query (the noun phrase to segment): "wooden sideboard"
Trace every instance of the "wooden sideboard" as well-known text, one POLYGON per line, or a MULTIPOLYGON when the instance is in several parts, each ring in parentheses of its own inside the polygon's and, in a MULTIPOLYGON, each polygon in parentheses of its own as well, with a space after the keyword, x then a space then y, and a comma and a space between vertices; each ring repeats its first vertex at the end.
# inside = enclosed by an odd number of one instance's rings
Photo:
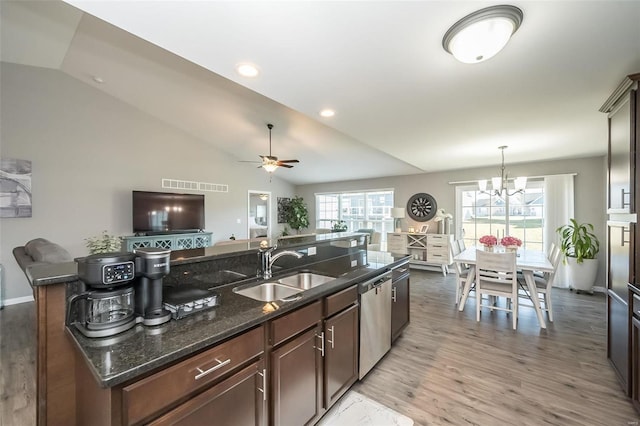
POLYGON ((423 269, 433 269, 434 267, 440 269, 445 277, 448 272, 448 267, 453 261, 450 248, 454 240, 452 234, 431 234, 404 232, 387 233, 387 251, 392 253, 407 254, 411 255, 410 265, 412 268, 423 269))

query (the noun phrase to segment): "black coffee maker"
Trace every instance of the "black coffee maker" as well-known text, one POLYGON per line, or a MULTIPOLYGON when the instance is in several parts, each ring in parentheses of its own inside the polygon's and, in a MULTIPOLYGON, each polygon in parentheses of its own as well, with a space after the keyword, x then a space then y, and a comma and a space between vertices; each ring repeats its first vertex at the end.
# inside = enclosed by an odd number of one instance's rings
POLYGON ((169 263, 171 250, 159 248, 146 247, 134 249, 136 274, 139 278, 135 288, 135 311, 138 322, 142 322, 145 326, 151 326, 163 324, 171 319, 171 312, 167 310, 163 307, 163 287, 162 289, 163 278, 169 273, 170 269, 169 263))
POLYGON ((76 259, 78 266, 78 277, 80 281, 79 293, 72 296, 67 302, 67 311, 66 320, 67 324, 74 323, 77 329, 87 337, 105 337, 114 335, 132 328, 137 322, 134 313, 134 285, 135 275, 134 260, 135 256, 131 253, 107 253, 93 255, 76 259))

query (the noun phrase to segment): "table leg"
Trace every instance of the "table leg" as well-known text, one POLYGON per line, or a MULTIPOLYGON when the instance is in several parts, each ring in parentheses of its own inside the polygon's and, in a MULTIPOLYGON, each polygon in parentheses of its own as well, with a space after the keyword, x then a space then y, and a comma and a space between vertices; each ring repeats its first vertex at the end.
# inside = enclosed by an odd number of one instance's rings
POLYGON ((461 299, 458 306, 459 311, 463 311, 465 305, 472 285, 475 280, 475 265, 470 265, 467 277, 468 277, 464 287, 461 299))
POLYGON ((533 303, 538 319, 540 328, 546 329, 546 324, 539 300, 532 270, 522 270, 528 289, 529 289, 530 297, 533 303))

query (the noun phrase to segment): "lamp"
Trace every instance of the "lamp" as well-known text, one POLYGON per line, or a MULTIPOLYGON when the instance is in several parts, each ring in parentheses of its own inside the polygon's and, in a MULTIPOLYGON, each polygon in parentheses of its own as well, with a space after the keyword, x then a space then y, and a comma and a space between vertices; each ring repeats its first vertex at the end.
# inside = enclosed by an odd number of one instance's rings
POLYGON ((483 193, 493 194, 501 197, 504 191, 509 197, 518 193, 523 193, 526 187, 527 177, 518 177, 514 179, 515 192, 509 193, 507 188, 508 174, 505 170, 504 155, 504 150, 509 146, 500 146, 502 159, 500 172, 500 176, 494 177, 491 178, 492 186, 492 191, 487 191, 487 179, 482 179, 478 181, 479 190, 483 193))
POLYGON ((479 63, 492 57, 502 50, 513 34, 517 31, 523 20, 522 10, 514 6, 508 5, 498 5, 485 8, 472 13, 459 20, 445 33, 442 43, 444 49, 460 61, 464 63, 479 63))
POLYGON ((394 222, 395 232, 402 232, 402 230, 400 224, 400 219, 406 218, 405 217, 405 208, 397 208, 393 207, 395 208, 391 208, 391 215, 395 220, 394 222))

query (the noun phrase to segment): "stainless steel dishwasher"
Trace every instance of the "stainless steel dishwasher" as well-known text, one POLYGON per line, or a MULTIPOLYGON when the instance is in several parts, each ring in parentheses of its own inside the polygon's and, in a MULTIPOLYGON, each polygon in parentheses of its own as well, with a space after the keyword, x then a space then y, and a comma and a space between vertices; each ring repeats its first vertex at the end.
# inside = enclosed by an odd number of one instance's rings
POLYGON ((391 298, 392 274, 389 272, 359 284, 360 302, 360 345, 359 368, 359 379, 362 379, 389 350, 391 346, 391 316, 392 302, 391 298))

